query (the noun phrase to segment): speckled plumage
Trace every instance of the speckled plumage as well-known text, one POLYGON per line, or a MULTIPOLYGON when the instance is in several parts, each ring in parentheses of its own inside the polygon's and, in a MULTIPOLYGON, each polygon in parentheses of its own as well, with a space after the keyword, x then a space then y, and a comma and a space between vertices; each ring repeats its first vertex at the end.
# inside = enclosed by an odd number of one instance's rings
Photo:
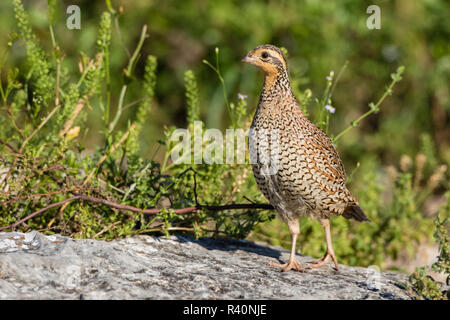
POLYGON ((330 138, 319 128, 307 119, 301 110, 292 91, 288 76, 287 65, 284 55, 276 46, 264 45, 256 48, 248 53, 244 60, 262 69, 265 74, 264 85, 250 130, 249 147, 253 170, 256 181, 261 191, 275 208, 283 220, 290 224, 296 224, 299 216, 307 216, 324 220, 334 216, 342 215, 347 218, 353 218, 359 221, 368 220, 360 208, 356 200, 346 187, 346 173, 342 162, 330 138))

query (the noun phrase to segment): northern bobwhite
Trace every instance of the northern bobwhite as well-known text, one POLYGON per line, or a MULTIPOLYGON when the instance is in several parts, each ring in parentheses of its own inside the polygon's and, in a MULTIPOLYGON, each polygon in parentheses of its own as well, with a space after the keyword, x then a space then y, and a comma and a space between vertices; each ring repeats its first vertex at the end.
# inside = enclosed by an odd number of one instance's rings
POLYGON ((332 245, 329 218, 341 215, 348 219, 354 219, 358 221, 370 221, 346 187, 346 175, 342 161, 329 137, 303 114, 292 91, 289 79, 286 58, 280 49, 272 45, 261 45, 250 51, 242 60, 259 68, 264 72, 264 85, 250 130, 249 141, 250 158, 256 181, 261 191, 274 207, 288 226, 292 237, 292 243, 289 261, 284 264, 270 263, 284 271, 292 270, 305 271, 295 256, 296 239, 299 233, 299 217, 306 216, 319 219, 325 231, 327 251, 323 257, 312 262, 310 268, 318 268, 333 260, 336 270, 338 265, 332 245))

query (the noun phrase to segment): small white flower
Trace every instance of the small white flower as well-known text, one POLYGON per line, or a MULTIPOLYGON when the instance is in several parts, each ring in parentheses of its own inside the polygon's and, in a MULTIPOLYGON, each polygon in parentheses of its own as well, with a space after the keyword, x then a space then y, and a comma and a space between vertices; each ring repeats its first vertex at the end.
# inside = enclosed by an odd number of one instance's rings
POLYGON ((330 71, 330 73, 326 78, 327 81, 332 81, 334 77, 334 71, 330 71))
POLYGON ((238 96, 237 94, 239 100, 243 100, 247 99, 247 95, 239 93, 238 92, 238 96))
POLYGON ((325 108, 327 110, 332 114, 334 114, 336 110, 335 109, 335 108, 330 105, 326 105, 325 108))

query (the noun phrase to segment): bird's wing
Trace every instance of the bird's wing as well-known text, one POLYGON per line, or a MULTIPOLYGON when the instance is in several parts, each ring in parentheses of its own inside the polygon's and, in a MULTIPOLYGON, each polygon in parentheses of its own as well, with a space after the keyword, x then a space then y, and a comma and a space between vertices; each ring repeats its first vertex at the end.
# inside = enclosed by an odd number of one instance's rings
POLYGON ((329 180, 339 184, 341 183, 345 185, 346 179, 346 174, 344 166, 333 143, 326 133, 304 116, 299 114, 296 118, 300 118, 301 124, 299 124, 303 127, 302 134, 304 140, 305 138, 305 143, 311 146, 315 153, 314 159, 322 169, 323 167, 322 173, 329 177, 329 180))

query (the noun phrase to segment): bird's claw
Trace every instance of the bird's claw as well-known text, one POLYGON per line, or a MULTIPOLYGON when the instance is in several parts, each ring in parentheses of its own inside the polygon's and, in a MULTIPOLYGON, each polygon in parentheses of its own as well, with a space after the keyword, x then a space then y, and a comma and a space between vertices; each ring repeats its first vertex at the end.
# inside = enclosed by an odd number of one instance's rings
POLYGON ((286 263, 282 264, 271 262, 270 261, 269 265, 279 268, 284 272, 291 270, 294 270, 300 272, 306 272, 306 269, 302 267, 299 261, 295 259, 291 259, 293 260, 290 260, 286 263))
POLYGON ((319 268, 323 266, 332 261, 333 261, 336 270, 339 270, 339 267, 336 259, 335 256, 327 252, 322 258, 316 259, 308 263, 311 265, 307 267, 309 268, 307 269, 312 269, 319 268))

